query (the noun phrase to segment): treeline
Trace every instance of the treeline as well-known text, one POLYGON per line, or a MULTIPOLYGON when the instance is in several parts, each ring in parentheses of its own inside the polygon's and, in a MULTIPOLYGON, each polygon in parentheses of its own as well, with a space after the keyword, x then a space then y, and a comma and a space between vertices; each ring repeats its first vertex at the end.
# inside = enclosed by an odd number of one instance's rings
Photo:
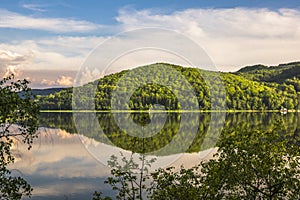
POLYGON ((71 110, 72 108, 72 94, 73 88, 65 88, 67 89, 63 89, 58 92, 55 92, 48 95, 39 95, 41 94, 36 95, 36 98, 40 106, 40 109, 43 110, 71 110))
MULTIPOLYGON (((194 68, 189 68, 163 63, 158 63, 116 73, 108 75, 100 79, 75 89, 76 93, 73 104, 76 109, 82 109, 111 110, 112 96, 118 94, 114 101, 115 105, 124 105, 117 108, 136 110, 147 110, 153 108, 153 105, 158 104, 163 105, 162 109, 171 110, 192 109, 196 100, 200 110, 220 109, 241 110, 277 110, 284 106, 290 109, 298 109, 298 101, 300 88, 299 73, 300 67, 298 63, 284 65, 276 67, 254 66, 245 68, 235 73, 224 73, 205 71, 194 68), (195 99, 191 98, 191 93, 195 94, 195 99)), ((37 96, 41 109, 50 110, 72 110, 72 94, 73 88, 68 88, 46 96, 37 96)))

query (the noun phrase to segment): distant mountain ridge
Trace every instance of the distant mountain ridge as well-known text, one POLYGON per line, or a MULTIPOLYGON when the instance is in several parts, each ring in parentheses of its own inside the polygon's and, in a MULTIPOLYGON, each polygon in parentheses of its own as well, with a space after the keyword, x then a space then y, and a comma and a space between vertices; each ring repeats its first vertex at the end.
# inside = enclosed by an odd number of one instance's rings
POLYGON ((31 91, 33 95, 47 96, 47 95, 55 93, 65 89, 67 88, 47 88, 45 89, 32 89, 31 91))
POLYGON ((277 66, 268 66, 260 65, 248 66, 241 69, 236 72, 235 73, 235 74, 240 75, 250 80, 252 80, 262 82, 270 82, 283 83, 289 80, 290 79, 300 79, 300 62, 292 62, 290 63, 284 64, 280 64, 277 66))

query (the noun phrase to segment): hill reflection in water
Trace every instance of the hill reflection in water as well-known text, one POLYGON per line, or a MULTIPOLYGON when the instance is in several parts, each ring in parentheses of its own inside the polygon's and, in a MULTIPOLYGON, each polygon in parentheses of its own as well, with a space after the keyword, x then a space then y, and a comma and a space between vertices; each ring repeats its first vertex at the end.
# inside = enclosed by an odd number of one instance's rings
MULTIPOLYGON (((165 147, 179 135, 181 138, 177 140, 177 144, 174 144, 174 148, 165 152, 160 152, 159 156, 186 152, 189 153, 197 152, 214 147, 220 134, 225 134, 235 129, 237 126, 242 127, 246 130, 258 130, 262 131, 273 130, 278 121, 282 120, 286 130, 284 134, 298 143, 300 128, 300 117, 299 113, 288 113, 286 116, 279 113, 248 113, 244 112, 230 113, 226 113, 226 117, 224 125, 220 119, 224 114, 212 113, 124 113, 106 113, 96 113, 97 121, 95 121, 90 113, 83 113, 76 119, 80 126, 80 134, 93 139, 99 142, 116 146, 129 151, 149 153, 154 152, 165 147), (185 142, 189 143, 188 149, 182 149, 182 147, 185 142), (191 127, 197 127, 192 130, 191 127)), ((74 121, 72 113, 41 113, 40 120, 41 126, 61 129, 71 133, 78 133, 74 121)))
MULTIPOLYGON (((173 166, 179 166, 184 163, 186 167, 190 167, 197 163, 203 158, 210 158, 213 152, 209 150, 214 147, 219 136, 216 127, 220 126, 219 121, 211 117, 211 113, 171 113, 166 115, 159 113, 116 113, 123 117, 116 119, 127 119, 140 126, 144 129, 152 133, 144 139, 135 136, 137 133, 134 126, 126 126, 126 123, 120 124, 115 118, 112 113, 97 113, 97 121, 102 129, 91 129, 92 125, 90 115, 88 114, 83 115, 81 123, 86 125, 87 132, 80 132, 80 136, 77 132, 72 113, 41 113, 40 118, 41 125, 40 132, 40 136, 35 142, 32 150, 27 151, 25 146, 20 143, 16 143, 14 147, 14 152, 17 157, 16 162, 12 167, 14 173, 22 173, 24 176, 34 188, 34 194, 32 199, 91 199, 93 191, 101 189, 107 195, 111 192, 110 188, 102 183, 109 172, 109 168, 105 166, 105 159, 108 159, 110 155, 116 154, 123 149, 124 151, 145 152, 150 155, 154 152, 167 146, 170 141, 172 141, 180 129, 187 130, 191 127, 196 126, 196 133, 182 135, 181 140, 174 142, 175 148, 160 152, 162 156, 171 157, 173 166), (187 141, 185 140, 192 138, 191 142, 186 150, 181 149, 181 142, 187 141), (198 153, 205 150, 203 155, 198 153), (181 156, 184 150, 186 153, 181 156), (129 132, 134 130, 134 134, 129 132)), ((291 141, 299 144, 300 120, 298 113, 289 113, 285 116, 278 113, 226 113, 226 119, 221 134, 226 134, 232 131, 237 127, 241 130, 271 130, 275 127, 277 120, 283 120, 286 131, 284 133, 291 141)), ((164 165, 163 161, 156 166, 164 165)))

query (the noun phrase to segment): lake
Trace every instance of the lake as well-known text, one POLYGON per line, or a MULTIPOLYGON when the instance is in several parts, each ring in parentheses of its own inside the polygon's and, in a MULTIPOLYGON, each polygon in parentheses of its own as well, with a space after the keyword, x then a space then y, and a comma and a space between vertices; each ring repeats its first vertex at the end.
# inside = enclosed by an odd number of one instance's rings
POLYGON ((35 140, 32 150, 27 151, 27 146, 20 143, 15 143, 14 150, 16 161, 12 168, 13 174, 24 176, 34 189, 32 199, 92 199, 92 195, 95 190, 101 191, 106 195, 112 194, 111 188, 103 183, 111 170, 106 165, 111 155, 120 155, 120 151, 128 157, 133 152, 146 154, 149 158, 153 157, 157 158, 151 170, 161 167, 183 165, 190 168, 201 160, 210 158, 220 134, 226 134, 238 130, 273 130, 278 123, 285 129, 284 134, 291 140, 300 145, 300 113, 289 113, 285 115, 278 113, 254 113, 250 112, 222 113, 201 113, 197 112, 177 113, 107 113, 67 113, 45 112, 40 114, 39 138, 35 140))

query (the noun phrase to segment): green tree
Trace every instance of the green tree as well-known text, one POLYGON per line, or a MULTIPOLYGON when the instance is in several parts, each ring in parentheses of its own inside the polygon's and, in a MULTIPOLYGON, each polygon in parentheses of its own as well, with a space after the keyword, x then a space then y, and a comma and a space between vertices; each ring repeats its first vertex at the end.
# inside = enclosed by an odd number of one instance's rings
MULTIPOLYGON (((140 154, 139 159, 141 166, 135 162, 133 157, 134 153, 133 152, 128 160, 121 152, 121 162, 119 162, 118 157, 113 154, 108 162, 108 166, 111 167, 111 177, 108 177, 105 183, 111 185, 112 189, 118 192, 116 199, 123 200, 127 200, 143 199, 147 196, 146 193, 146 181, 149 177, 149 169, 148 169, 155 160, 154 158, 149 160, 147 160, 144 154, 140 154)), ((102 193, 96 191, 94 194, 93 200, 103 200, 101 199, 108 200, 112 198, 106 197, 102 198, 102 193)))
POLYGON ((34 101, 30 92, 31 91, 28 87, 28 80, 23 80, 13 81, 14 76, 10 74, 10 76, 0 81, 0 157, 0 199, 21 199, 23 195, 27 196, 31 196, 32 189, 28 183, 21 177, 16 177, 12 175, 10 170, 6 167, 14 162, 14 156, 11 151, 15 140, 22 140, 23 142, 28 144, 28 149, 30 149, 34 138, 38 136, 36 133, 38 126, 38 116, 39 109, 36 102, 34 101))
POLYGON ((182 199, 187 200, 200 199, 202 191, 202 182, 203 178, 199 173, 199 166, 196 166, 189 169, 185 169, 182 165, 179 171, 174 171, 174 167, 170 167, 165 169, 159 169, 155 172, 151 174, 152 178, 151 185, 148 189, 149 193, 150 193, 149 198, 156 200, 163 200, 182 199))
MULTIPOLYGON (((300 199, 300 147, 293 141, 288 139, 289 135, 282 129, 276 128, 272 130, 262 131, 248 131, 242 123, 239 129, 229 131, 223 134, 218 143, 219 147, 214 159, 202 162, 194 167, 187 169, 181 167, 178 171, 171 167, 159 169, 152 173, 150 179, 151 184, 146 188, 146 184, 138 185, 136 173, 132 169, 136 170, 138 166, 132 159, 127 160, 123 157, 122 162, 126 165, 120 165, 114 156, 110 162, 111 166, 114 166, 111 172, 112 176, 106 182, 119 192, 117 198, 120 199, 143 199, 137 195, 140 189, 148 191, 148 198, 160 200, 161 199, 239 199, 300 199)), ((139 179, 144 181, 148 175, 142 173, 139 179)), ((99 193, 95 193, 95 200, 103 199, 99 193)))
POLYGON ((233 131, 223 136, 219 143, 219 147, 216 159, 201 163, 202 168, 201 170, 204 177, 202 188, 207 198, 212 199, 300 199, 300 179, 299 146, 293 144, 283 137, 281 131, 277 130, 263 132, 259 131, 252 132, 245 130, 243 131, 233 131))

